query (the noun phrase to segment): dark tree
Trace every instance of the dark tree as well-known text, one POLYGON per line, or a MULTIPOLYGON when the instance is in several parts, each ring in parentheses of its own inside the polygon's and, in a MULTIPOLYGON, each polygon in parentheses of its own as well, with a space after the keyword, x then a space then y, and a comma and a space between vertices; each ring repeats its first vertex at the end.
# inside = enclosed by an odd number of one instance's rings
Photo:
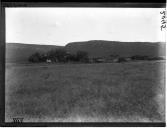
POLYGON ((39 55, 41 56, 40 59, 42 62, 46 62, 47 58, 47 55, 43 53, 44 54, 39 55))
POLYGON ((89 61, 88 54, 87 52, 83 51, 78 51, 76 55, 77 60, 81 62, 88 62, 89 61))
POLYGON ((31 62, 41 62, 42 60, 41 61, 41 57, 40 53, 37 52, 33 54, 27 59, 31 62))
POLYGON ((66 62, 67 54, 66 50, 64 49, 57 49, 56 52, 56 56, 59 62, 66 62))
POLYGON ((49 59, 53 61, 53 62, 57 62, 57 58, 55 54, 56 54, 56 50, 51 50, 47 52, 47 59, 49 59))
POLYGON ((77 56, 74 54, 67 54, 66 60, 69 62, 71 61, 74 62, 78 61, 77 56))

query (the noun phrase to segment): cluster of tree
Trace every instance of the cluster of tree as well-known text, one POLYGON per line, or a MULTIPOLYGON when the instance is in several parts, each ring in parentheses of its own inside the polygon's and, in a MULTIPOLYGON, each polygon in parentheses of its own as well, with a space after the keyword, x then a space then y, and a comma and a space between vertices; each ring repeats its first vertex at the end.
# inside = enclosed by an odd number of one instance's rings
POLYGON ((27 59, 31 62, 41 62, 45 61, 45 55, 43 54, 41 54, 37 52, 33 54, 27 59))
POLYGON ((156 60, 164 60, 164 58, 162 57, 152 57, 148 56, 134 55, 136 56, 128 57, 118 57, 118 62, 124 62, 129 61, 142 60, 149 60, 147 61, 156 60))
POLYGON ((37 52, 31 55, 28 59, 30 62, 47 62, 45 61, 50 60, 52 62, 65 62, 63 63, 68 62, 87 62, 89 61, 88 57, 88 53, 84 51, 79 51, 75 54, 71 54, 69 53, 64 49, 54 49, 56 50, 51 50, 46 53, 41 53, 37 52))
POLYGON ((136 56, 132 56, 131 59, 134 60, 163 60, 165 58, 159 57, 151 57, 147 56, 135 55, 136 56))

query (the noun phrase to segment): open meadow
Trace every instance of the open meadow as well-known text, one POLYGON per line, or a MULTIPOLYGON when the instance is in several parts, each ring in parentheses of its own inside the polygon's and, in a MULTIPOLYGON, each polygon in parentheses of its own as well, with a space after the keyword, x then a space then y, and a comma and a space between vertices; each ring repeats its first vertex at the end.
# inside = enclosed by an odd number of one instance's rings
POLYGON ((12 122, 14 118, 24 118, 23 122, 97 122, 158 122, 165 122, 165 61, 145 61, 141 62, 110 63, 86 64, 6 64, 6 77, 5 94, 6 98, 5 115, 6 122, 12 122))

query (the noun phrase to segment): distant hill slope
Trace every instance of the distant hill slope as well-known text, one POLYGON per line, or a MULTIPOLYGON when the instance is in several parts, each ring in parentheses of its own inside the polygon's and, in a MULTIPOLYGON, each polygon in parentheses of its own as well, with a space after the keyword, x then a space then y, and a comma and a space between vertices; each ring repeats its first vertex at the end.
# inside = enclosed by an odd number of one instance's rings
MULTIPOLYGON (((71 53, 75 53, 79 50, 88 52, 90 57, 106 57, 110 55, 129 56, 137 55, 156 56, 165 56, 165 43, 161 43, 137 42, 125 42, 111 41, 95 40, 91 40, 93 41, 75 42, 69 43, 64 47, 67 51, 71 53)), ((6 43, 6 62, 23 63, 28 62, 28 57, 31 55, 36 52, 46 52, 52 49, 59 48, 63 48, 63 46, 47 45, 24 44, 19 43, 6 43)))
POLYGON ((34 53, 37 52, 46 52, 52 49, 59 48, 61 48, 61 46, 47 45, 41 45, 29 44, 13 43, 6 43, 6 62, 12 62, 17 63, 17 62, 21 63, 28 62, 28 57, 34 53))
POLYGON ((138 55, 155 56, 165 56, 165 43, 161 43, 159 42, 155 43, 143 42, 127 42, 109 41, 97 40, 93 40, 91 41, 79 42, 75 42, 67 44, 65 47, 69 52, 74 53, 79 50, 87 51, 91 57, 105 57, 111 55, 111 54, 116 55, 123 56, 121 57, 128 56, 138 55))

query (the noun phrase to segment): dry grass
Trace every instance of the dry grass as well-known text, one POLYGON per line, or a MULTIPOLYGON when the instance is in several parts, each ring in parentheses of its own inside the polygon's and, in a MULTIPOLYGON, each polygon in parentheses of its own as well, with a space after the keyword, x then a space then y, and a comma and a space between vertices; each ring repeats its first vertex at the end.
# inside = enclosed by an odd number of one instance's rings
POLYGON ((165 78, 164 62, 139 62, 137 63, 103 64, 76 64, 48 65, 44 64, 38 65, 7 65, 6 70, 6 121, 12 121, 12 117, 23 117, 25 121, 46 121, 44 122, 53 121, 100 121, 112 121, 116 122, 123 121, 127 122, 136 121, 165 121, 164 109, 165 101, 164 82, 165 78), (158 102, 160 97, 162 101, 158 102))

